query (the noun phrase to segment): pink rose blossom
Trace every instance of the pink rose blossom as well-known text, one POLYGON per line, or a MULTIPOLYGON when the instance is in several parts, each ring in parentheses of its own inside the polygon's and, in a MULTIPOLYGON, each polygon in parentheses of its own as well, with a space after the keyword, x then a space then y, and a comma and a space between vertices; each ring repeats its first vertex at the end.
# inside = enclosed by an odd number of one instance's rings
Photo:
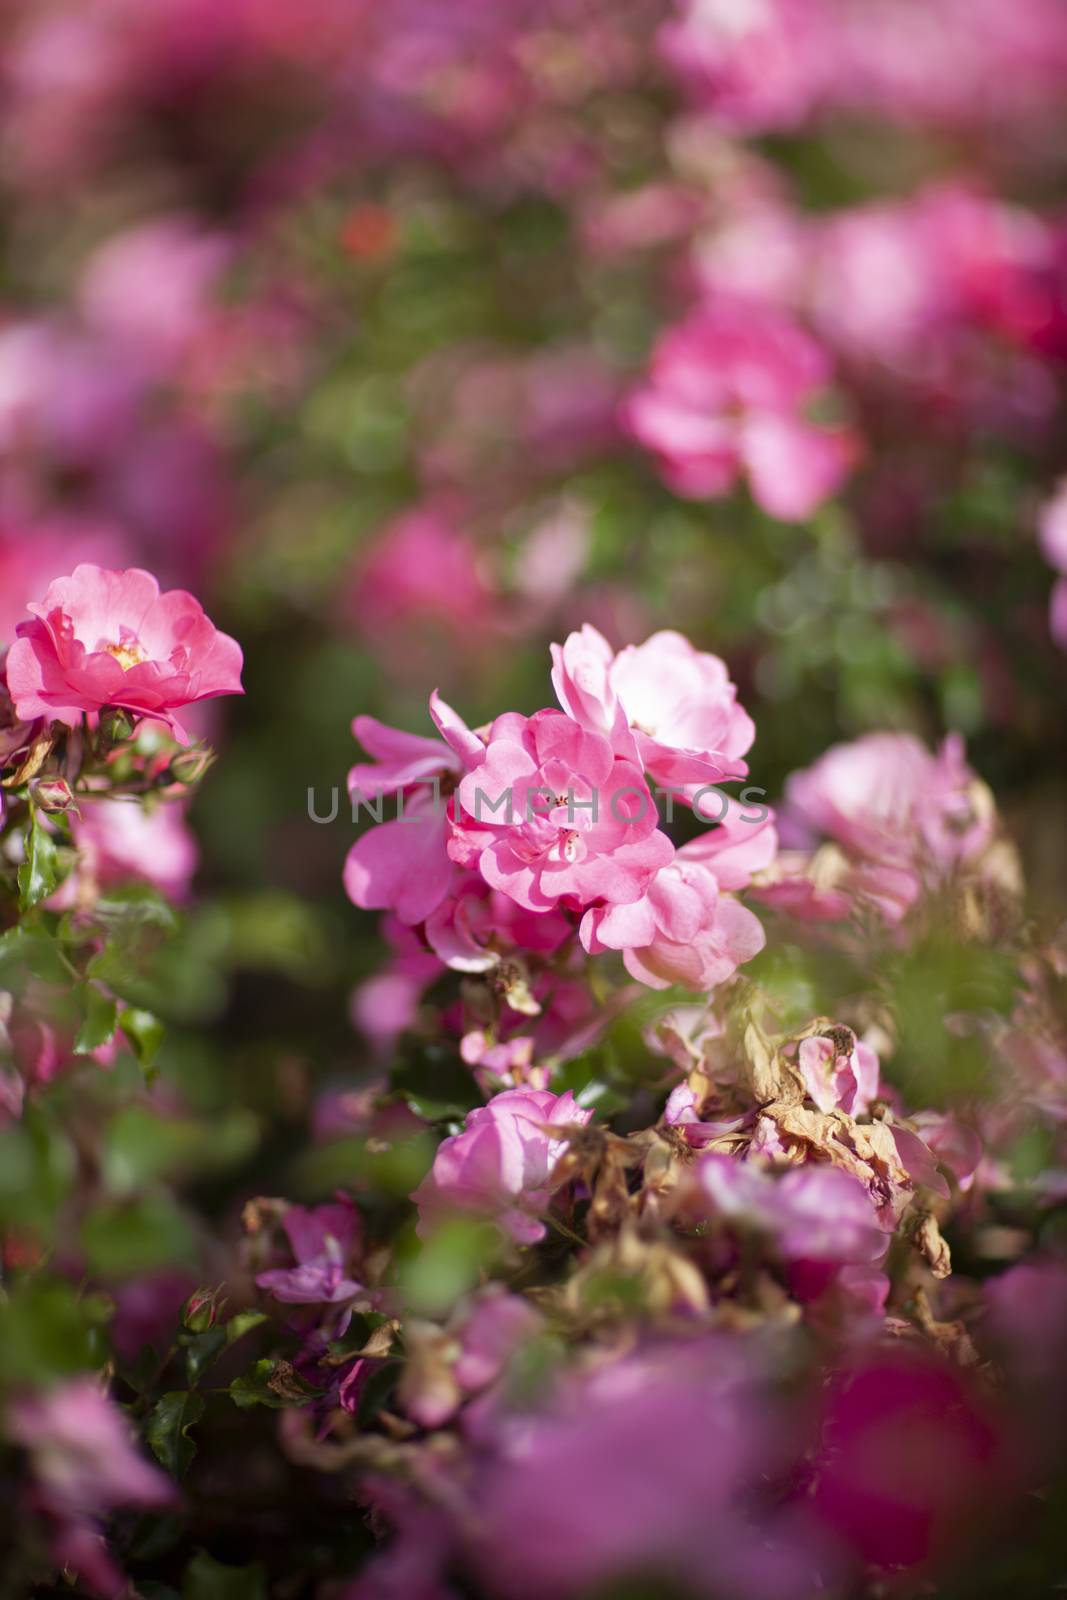
POLYGON ((829 364, 821 348, 797 325, 765 306, 720 301, 691 315, 661 336, 653 353, 648 380, 630 396, 623 413, 633 436, 654 454, 665 480, 674 492, 686 498, 720 498, 730 493, 742 473, 747 473, 755 499, 769 515, 788 521, 803 521, 840 486, 855 450, 848 433, 816 424, 807 418, 807 406, 829 380, 829 364))
POLYGON ((430 701, 431 714, 442 738, 434 739, 393 729, 366 715, 355 718, 352 731, 376 761, 355 765, 348 778, 350 796, 372 802, 380 797, 401 796, 405 820, 382 821, 361 837, 349 851, 343 879, 349 897, 363 909, 392 909, 401 923, 415 925, 434 913, 448 894, 456 874, 447 849, 451 829, 444 799, 463 774, 484 757, 484 745, 434 692, 430 701))
POLYGON ((676 982, 698 990, 710 989, 730 978, 739 965, 755 956, 766 942, 762 927, 755 915, 728 896, 721 896, 714 875, 703 866, 680 857, 659 871, 644 895, 638 901, 588 910, 580 928, 583 943, 591 954, 605 949, 622 950, 625 966, 632 976, 653 988, 665 988, 676 982))
POLYGON ((178 590, 161 594, 155 578, 138 568, 117 572, 82 563, 69 578, 54 579, 41 602, 28 605, 34 619, 20 624, 7 660, 8 687, 18 715, 29 720, 38 716, 75 727, 83 715, 95 715, 106 706, 118 706, 137 716, 166 721, 183 740, 186 734, 174 715, 180 708, 211 697, 241 693, 242 651, 233 639, 215 629, 191 594, 178 590))
POLYGON ((588 624, 569 636, 562 647, 553 644, 553 683, 562 706, 582 727, 608 737, 619 757, 636 761, 662 785, 706 784, 748 773, 743 758, 756 734, 751 719, 737 702, 737 693, 724 663, 714 655, 696 651, 685 637, 673 631, 658 632, 639 646, 628 646, 615 655, 598 631, 588 624))
POLYGON ((616 756, 607 738, 583 731, 569 716, 547 709, 530 718, 506 713, 491 728, 484 763, 460 782, 459 795, 465 815, 450 846, 453 858, 478 867, 485 881, 530 910, 550 910, 563 898, 584 906, 600 898, 616 904, 640 898, 657 869, 673 857, 673 845, 657 827, 658 814, 639 767, 616 756))
POLYGON ((553 1171, 567 1143, 552 1134, 552 1128, 585 1125, 593 1113, 577 1106, 570 1091, 559 1097, 546 1090, 509 1089, 468 1114, 463 1132, 446 1138, 439 1147, 430 1173, 412 1196, 420 1210, 420 1232, 425 1232, 437 1214, 452 1209, 493 1219, 518 1243, 534 1243, 545 1236, 545 1226, 539 1219, 550 1203, 553 1171))
POLYGON ((848 873, 833 887, 875 906, 889 922, 899 922, 920 895, 925 884, 937 882, 958 865, 974 861, 992 839, 994 819, 989 794, 967 766, 959 737, 949 736, 935 756, 909 734, 878 733, 832 747, 815 764, 789 777, 779 826, 790 842, 813 845, 822 835, 842 847, 848 858, 848 873))

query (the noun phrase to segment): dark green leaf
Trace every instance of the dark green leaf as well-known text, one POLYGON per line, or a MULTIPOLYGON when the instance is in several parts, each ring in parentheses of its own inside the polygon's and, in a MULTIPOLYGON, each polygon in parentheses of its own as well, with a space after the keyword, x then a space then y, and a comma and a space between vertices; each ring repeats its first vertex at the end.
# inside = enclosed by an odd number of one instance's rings
POLYGON ((56 847, 54 838, 44 825, 37 810, 31 807, 30 822, 26 837, 25 858, 18 870, 19 902, 21 912, 31 910, 54 891, 59 881, 56 847))
POLYGON ((229 1566, 218 1562, 204 1550, 193 1557, 185 1571, 182 1589, 182 1600, 266 1600, 267 1590, 264 1569, 258 1564, 239 1567, 229 1566))
POLYGON ((154 1408, 149 1418, 145 1435, 147 1442, 161 1464, 176 1478, 184 1477, 196 1454, 196 1446, 188 1433, 189 1428, 201 1420, 205 1409, 203 1397, 193 1391, 183 1392, 166 1393, 154 1408))

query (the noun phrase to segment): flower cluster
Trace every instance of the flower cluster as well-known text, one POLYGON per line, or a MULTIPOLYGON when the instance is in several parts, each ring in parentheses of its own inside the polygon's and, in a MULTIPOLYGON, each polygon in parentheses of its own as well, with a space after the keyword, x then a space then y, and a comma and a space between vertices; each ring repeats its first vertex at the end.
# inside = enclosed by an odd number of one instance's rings
MULTIPOLYGON (((473 733, 435 693, 429 706, 440 740, 405 734, 359 716, 353 730, 376 762, 354 766, 348 780, 353 799, 361 803, 395 794, 405 814, 372 828, 351 849, 344 873, 348 893, 359 907, 391 910, 402 925, 421 928, 426 947, 448 968, 501 974, 509 1006, 524 1009, 505 975, 518 961, 531 971, 563 970, 578 944, 588 953, 621 951, 629 974, 654 989, 680 983, 702 990, 725 981, 764 945, 759 920, 732 895, 774 851, 766 807, 677 849, 660 824, 659 802, 726 818, 730 802, 716 785, 743 777, 754 730, 722 662, 669 631, 616 653, 588 623, 553 650, 553 681, 562 709, 498 716, 488 728, 473 733), (730 857, 725 883, 714 870, 718 851, 730 857)), ((527 997, 526 1009, 541 1011, 536 999, 527 997)))

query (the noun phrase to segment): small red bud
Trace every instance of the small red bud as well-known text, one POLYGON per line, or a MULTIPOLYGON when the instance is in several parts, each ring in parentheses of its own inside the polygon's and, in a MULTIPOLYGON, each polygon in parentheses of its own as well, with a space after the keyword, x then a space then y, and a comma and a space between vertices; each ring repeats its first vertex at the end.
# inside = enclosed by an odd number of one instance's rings
POLYGON ((67 781, 59 777, 45 777, 31 780, 28 787, 30 795, 35 805, 41 810, 47 813, 60 813, 70 810, 74 805, 74 795, 67 781))

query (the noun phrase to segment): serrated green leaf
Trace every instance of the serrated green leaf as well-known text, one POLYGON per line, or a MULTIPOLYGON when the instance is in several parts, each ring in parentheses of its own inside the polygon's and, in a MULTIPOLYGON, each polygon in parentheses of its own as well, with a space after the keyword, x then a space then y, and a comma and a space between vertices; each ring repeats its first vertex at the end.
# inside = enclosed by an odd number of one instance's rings
POLYGON ((149 1417, 145 1435, 148 1445, 166 1470, 179 1480, 187 1472, 196 1454, 196 1444, 189 1436, 188 1429, 202 1419, 205 1408, 204 1398, 194 1391, 166 1393, 153 1409, 149 1417))
POLYGON ((58 885, 59 875, 55 840, 45 827, 37 810, 31 807, 30 822, 25 841, 25 858, 18 870, 19 906, 22 912, 29 911, 52 893, 58 885))

